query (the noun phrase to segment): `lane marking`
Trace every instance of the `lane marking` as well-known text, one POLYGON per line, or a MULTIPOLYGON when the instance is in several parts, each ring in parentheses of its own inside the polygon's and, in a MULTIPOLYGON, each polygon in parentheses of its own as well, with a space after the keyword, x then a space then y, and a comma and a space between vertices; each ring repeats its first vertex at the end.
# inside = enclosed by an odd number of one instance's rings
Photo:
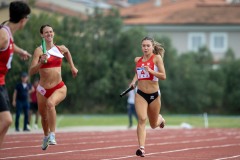
POLYGON ((237 156, 227 157, 215 159, 213 160, 222 160, 235 158, 240 157, 240 155, 235 155, 237 156))
MULTIPOLYGON (((187 148, 175 150, 165 151, 161 152, 157 152, 145 154, 146 156, 150 155, 163 154, 170 153, 179 152, 193 150, 206 149, 217 148, 221 148, 235 146, 240 146, 240 144, 229 144, 225 145, 211 146, 199 147, 191 148, 187 148)), ((115 160, 124 159, 136 157, 136 155, 132 156, 127 156, 114 158, 106 159, 100 159, 103 160, 115 160)), ((238 156, 231 157, 230 158, 235 158, 240 156, 240 155, 236 155, 238 156)), ((213 159, 216 160, 224 160, 225 158, 223 159, 219 158, 221 159, 213 159)), ((225 159, 229 158, 229 157, 225 157, 227 158, 225 159)))
MULTIPOLYGON (((71 145, 75 144, 77 145, 86 144, 95 144, 106 143, 123 142, 134 142, 138 140, 132 139, 127 139, 125 140, 116 140, 108 141, 104 140, 92 142, 85 141, 87 142, 71 143, 63 143, 57 145, 59 146, 71 145)), ((173 141, 175 142, 163 142, 157 144, 159 145, 163 145, 174 144, 181 143, 198 142, 205 141, 222 140, 227 139, 227 137, 221 137, 219 138, 203 139, 190 141, 188 140, 177 142, 173 141)), ((18 149, 29 148, 40 147, 40 143, 39 145, 29 146, 12 147, 6 148, 1 148, 0 150, 9 150, 18 149)), ((167 137, 169 138, 165 138, 163 139, 175 138, 177 137, 171 136, 167 137)), ((156 144, 147 144, 147 146, 151 146, 156 144)), ((150 140, 159 139, 157 138, 151 138, 150 140)), ((36 140, 33 142, 40 142, 40 140, 36 140)), ((26 141, 18 141, 18 143, 21 143, 26 141)), ((71 140, 73 140, 72 138, 71 140)))
MULTIPOLYGON (((120 140, 116 141, 118 140, 114 141, 103 141, 87 142, 71 143, 58 144, 58 146, 61 146, 72 145, 70 146, 74 145, 78 145, 89 144, 97 144, 106 143, 121 142, 130 142, 130 141, 130 140, 123 140, 119 141, 120 140)), ((33 148, 38 147, 40 148, 42 146, 38 145, 34 145, 36 146, 26 146, 18 147, 4 148, 0 149, 0 151, 3 150, 19 149, 33 148)), ((134 141, 136 140, 131 140, 131 141, 134 141)), ((16 152, 15 150, 14 152, 16 152)))
MULTIPOLYGON (((96 148, 81 150, 72 150, 60 152, 48 153, 40 154, 28 155, 22 156, 6 157, 0 158, 1 159, 12 159, 28 157, 34 157, 48 155, 52 155, 68 153, 77 152, 84 152, 88 151, 103 150, 111 149, 122 148, 135 147, 138 145, 124 145, 120 146, 116 146, 108 147, 96 148)), ((203 139, 195 140, 191 140, 176 142, 168 142, 158 143, 148 144, 145 146, 151 146, 162 145, 179 144, 196 143, 201 142, 218 141, 225 140, 228 138, 224 137, 219 138, 203 139)), ((102 143, 106 143, 105 141, 101 141, 102 143)), ((68 143, 72 145, 76 143, 68 143)), ((83 142, 87 144, 90 142, 83 142)))
POLYGON ((40 154, 28 155, 22 156, 8 157, 0 158, 1 159, 16 159, 20 158, 33 157, 43 156, 50 155, 64 154, 68 153, 79 152, 84 152, 91 151, 102 150, 113 149, 120 148, 124 148, 136 146, 137 145, 129 145, 125 146, 116 146, 101 148, 96 148, 81 150, 72 150, 61 152, 46 153, 40 154))
MULTIPOLYGON (((105 136, 96 136, 92 135, 95 137, 89 137, 89 136, 77 138, 60 138, 63 142, 63 140, 69 141, 67 140, 77 140, 92 139, 90 140, 95 139, 104 139, 107 137, 105 136)), ((16 140, 18 141, 13 141, 3 142, 8 144, 17 143, 22 143, 27 141, 25 140, 20 140, 22 141, 16 140)), ((115 136, 111 136, 111 138, 115 138, 124 137, 126 137, 124 136, 128 137, 130 136, 122 135, 113 135, 115 136)), ((41 140, 34 140, 30 142, 42 142, 42 138, 41 140)), ((29 136, 26 138, 29 138, 30 134, 29 136)), ((62 135, 58 136, 61 137, 61 136, 62 135)), ((69 136, 71 137, 71 135, 69 136)))
MULTIPOLYGON (((177 136, 175 135, 171 135, 163 137, 150 138, 149 140, 156 139, 162 139, 160 140, 164 139, 175 138, 181 137, 182 138, 197 137, 205 136, 208 134, 204 133, 205 134, 197 132, 195 133, 191 132, 191 134, 185 134, 185 136, 184 137, 181 135, 177 136)), ((89 139, 89 135, 84 135, 84 138, 82 135, 81 138, 61 138, 61 140, 78 140, 89 139)), ((15 140, 11 141, 3 142, 8 144, 11 143, 22 143, 27 141, 25 140, 18 140, 14 141, 15 140)), ((106 138, 106 136, 98 135, 96 136, 95 134, 91 134, 91 135, 95 136, 90 139, 94 139, 92 138, 96 139, 101 139, 106 138)), ((111 135, 111 138, 127 137, 129 140, 129 135, 111 135)), ((14 139, 25 138, 29 138, 30 134, 29 135, 18 137, 14 137, 14 139)), ((240 132, 238 132, 235 138, 238 139, 240 138, 239 133, 240 132)), ((42 142, 42 138, 41 140, 32 140, 35 142, 42 142)), ((79 133, 75 133, 78 135, 79 137, 79 133)), ((63 135, 59 135, 60 138, 63 135)), ((72 135, 72 136, 76 136, 74 135, 76 134, 72 135)), ((134 138, 136 137, 134 134, 134 138)), ((226 134, 223 135, 226 136, 226 134)), ((108 138, 110 136, 109 134, 108 138)), ((233 135, 235 135, 234 133, 233 135)), ((38 136, 39 138, 39 135, 38 136)))
MULTIPOLYGON (((219 133, 219 134, 215 136, 220 136, 220 135, 224 136, 228 136, 229 137, 216 138, 219 140, 230 138, 229 136, 231 135, 231 136, 235 135, 235 133, 233 134, 230 132, 219 132, 219 130, 212 130, 211 132, 209 131, 204 131, 204 135, 203 133, 196 135, 190 135, 190 133, 189 131, 185 131, 185 136, 182 136, 182 138, 202 136, 206 135, 210 133, 219 133)), ((64 152, 49 153, 47 153, 51 155, 67 153, 76 152, 83 152, 97 150, 102 150, 113 149, 121 147, 123 147, 123 148, 136 146, 138 145, 128 145, 126 146, 116 146, 101 148, 97 148, 81 150, 72 150, 64 152)), ((16 159, 22 157, 31 156, 29 157, 34 157, 48 155, 45 153, 43 154, 32 155, 28 155, 13 157, 10 159, 16 159)), ((145 146, 162 145, 174 144, 175 143, 170 142, 171 143, 166 143, 150 144, 145 146)), ((179 143, 185 143, 198 142, 198 141, 202 142, 202 140, 194 141, 190 141, 183 141, 179 143)), ((27 147, 23 146, 24 147, 17 147, 9 148, 5 148, 6 150, 10 149, 27 148, 27 147)), ((68 143, 66 144, 60 144, 63 145, 72 145, 76 143, 68 143)), ((159 153, 150 153, 148 154, 145 155, 152 155, 157 154, 159 153)), ((99 141, 99 143, 106 143, 106 141, 99 141)), ((29 147, 28 148, 32 147, 41 147, 39 146, 27 146, 29 147)), ((234 137, 237 139, 239 139, 239 133, 238 136, 234 137)), ((98 138, 103 137, 107 137, 105 136, 97 136, 98 138)), ((163 139, 168 139, 165 137, 161 137, 162 140, 163 139)), ((80 142, 83 143, 87 143, 89 144, 90 142, 80 142)), ((22 142, 26 142, 24 141, 18 141, 18 143, 22 142)), ((0 158, 1 159, 5 159, 9 157, 4 157, 6 158, 0 158)), ((84 139, 90 138, 88 137, 84 137, 84 139)), ((180 137, 178 136, 170 136, 173 137, 180 137)), ((127 156, 130 157, 136 157, 134 156, 127 156)), ((155 132, 149 132, 153 134, 155 132)), ((236 157, 239 157, 240 155, 237 155, 236 157)), ((153 138, 156 139, 160 139, 160 138, 153 138)), ((217 160, 222 160, 220 159, 214 159, 217 160)), ((232 158, 235 158, 235 156, 233 156, 232 158)), ((199 131, 195 132, 198 133, 199 133, 199 131)), ((0 149, 0 150, 0 151, 4 149, 0 149)), ((227 157, 224 159, 228 158, 230 157, 227 157)), ((116 136, 119 137, 120 135, 116 136)), ((95 143, 91 142, 92 143, 94 144, 95 143)), ((177 142, 175 142, 176 145, 177 142)), ((111 134, 110 136, 112 137, 111 134)), ((124 137, 126 136, 121 136, 124 137)), ((79 139, 81 138, 76 138, 79 139)), ((127 141, 126 139, 125 141, 127 141)), ((17 139, 17 136, 16 137, 17 139)))

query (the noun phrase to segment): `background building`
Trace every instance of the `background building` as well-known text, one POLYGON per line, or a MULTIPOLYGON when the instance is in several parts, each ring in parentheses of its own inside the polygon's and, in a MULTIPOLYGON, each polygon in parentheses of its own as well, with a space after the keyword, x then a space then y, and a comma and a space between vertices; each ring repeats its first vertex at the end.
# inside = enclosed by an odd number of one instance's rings
POLYGON ((227 50, 231 48, 237 58, 240 58, 240 44, 239 46, 240 38, 240 4, 238 0, 188 0, 149 0, 146 2, 131 6, 130 7, 121 9, 121 14, 124 19, 124 23, 127 28, 131 27, 142 26, 145 28, 150 35, 166 36, 170 38, 174 46, 180 54, 190 51, 197 51, 200 47, 204 46, 208 47, 213 54, 215 61, 219 61, 224 55, 227 50))

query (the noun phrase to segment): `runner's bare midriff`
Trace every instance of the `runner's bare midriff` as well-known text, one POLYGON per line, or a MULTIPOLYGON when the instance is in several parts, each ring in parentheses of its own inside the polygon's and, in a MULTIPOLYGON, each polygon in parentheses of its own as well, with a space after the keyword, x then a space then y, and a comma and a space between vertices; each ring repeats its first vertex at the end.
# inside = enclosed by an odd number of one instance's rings
POLYGON ((61 67, 56 67, 52 68, 43 68, 39 70, 40 78, 41 76, 39 84, 44 88, 47 89, 52 88, 54 87, 62 81, 61 72, 61 67))
POLYGON ((145 93, 150 94, 158 91, 159 90, 159 86, 158 82, 154 81, 144 80, 140 80, 139 82, 138 80, 138 85, 137 85, 139 90, 140 90, 145 93))

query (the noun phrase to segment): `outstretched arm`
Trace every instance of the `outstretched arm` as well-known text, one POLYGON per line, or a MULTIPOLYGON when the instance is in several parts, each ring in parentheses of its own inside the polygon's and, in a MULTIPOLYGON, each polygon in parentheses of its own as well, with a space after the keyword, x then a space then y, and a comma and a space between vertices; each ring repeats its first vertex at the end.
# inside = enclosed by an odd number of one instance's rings
MULTIPOLYGON (((9 37, 7 33, 8 32, 2 29, 0 31, 0 50, 6 49, 8 46, 9 41, 9 37)), ((31 54, 30 54, 26 51, 22 49, 15 44, 14 45, 14 52, 20 55, 20 57, 24 60, 26 60, 31 57, 31 54)))
POLYGON ((15 52, 20 55, 20 57, 24 60, 26 60, 32 56, 31 54, 30 54, 26 51, 22 49, 15 44, 14 45, 14 52, 15 52))
POLYGON ((72 74, 74 78, 77 76, 78 70, 75 66, 73 62, 71 54, 69 50, 68 51, 68 47, 67 49, 64 45, 60 46, 59 47, 65 56, 70 66, 72 74))

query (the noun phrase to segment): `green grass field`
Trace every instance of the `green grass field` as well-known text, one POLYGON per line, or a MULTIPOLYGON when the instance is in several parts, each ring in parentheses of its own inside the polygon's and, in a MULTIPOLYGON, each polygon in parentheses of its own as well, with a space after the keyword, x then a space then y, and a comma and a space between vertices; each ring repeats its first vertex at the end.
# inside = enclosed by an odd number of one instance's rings
MULTIPOLYGON (((59 115, 58 118, 58 122, 57 126, 59 127, 76 126, 99 126, 104 125, 108 126, 115 125, 128 125, 128 119, 127 115, 59 115)), ((179 126, 184 122, 189 124, 193 126, 194 127, 205 127, 204 124, 204 119, 202 115, 165 115, 164 117, 166 121, 166 124, 170 126, 179 126)), ((208 116, 208 126, 211 128, 240 128, 240 116, 208 116)), ((136 121, 134 117, 133 122, 136 126, 136 121)))
MULTIPOLYGON (((58 115, 57 118, 57 127, 60 128, 64 127, 83 126, 128 126, 128 118, 127 114, 125 115, 84 115, 78 114, 80 115, 58 115)), ((171 126, 179 126, 183 123, 187 123, 193 126, 194 127, 200 128, 204 128, 204 119, 202 115, 164 115, 164 117, 166 121, 166 125, 171 126)), ((208 117, 208 122, 209 128, 240 128, 240 116, 215 116, 211 115, 209 116, 208 117)), ((22 129, 23 115, 21 115, 20 126, 22 129)), ((137 122, 133 116, 133 123, 135 126, 137 122)), ((39 121, 39 127, 41 126, 40 122, 40 118, 39 121)), ((12 127, 14 128, 14 123, 13 121, 12 127)), ((15 114, 14 117, 12 118, 15 118, 15 114)))

